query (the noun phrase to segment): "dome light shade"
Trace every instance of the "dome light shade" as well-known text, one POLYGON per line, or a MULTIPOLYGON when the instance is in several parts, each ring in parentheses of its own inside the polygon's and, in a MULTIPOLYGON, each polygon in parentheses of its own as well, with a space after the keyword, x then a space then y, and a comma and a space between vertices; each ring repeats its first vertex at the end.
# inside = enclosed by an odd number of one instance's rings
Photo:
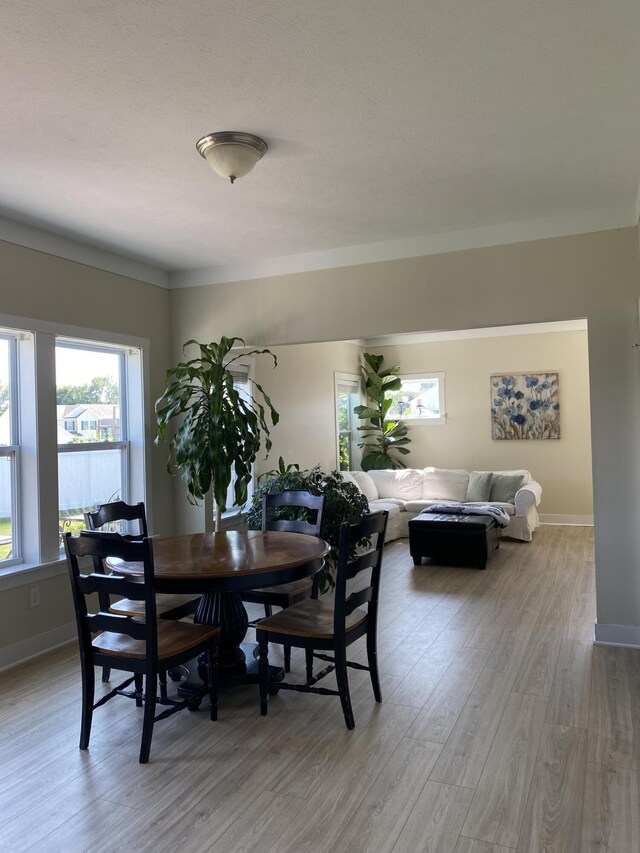
POLYGON ((252 134, 234 131, 213 133, 201 138, 196 144, 197 150, 207 161, 211 167, 217 174, 233 183, 236 179, 245 175, 253 169, 258 160, 262 158, 268 149, 267 143, 262 139, 252 134))

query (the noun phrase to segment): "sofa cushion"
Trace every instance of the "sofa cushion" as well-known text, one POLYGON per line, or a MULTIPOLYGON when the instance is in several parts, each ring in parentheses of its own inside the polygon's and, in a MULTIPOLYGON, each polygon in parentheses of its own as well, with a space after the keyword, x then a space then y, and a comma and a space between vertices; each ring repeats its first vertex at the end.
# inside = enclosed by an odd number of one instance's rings
POLYGON ((361 471, 351 471, 350 474, 353 479, 362 493, 364 494, 368 501, 376 500, 379 496, 378 491, 374 482, 367 472, 361 471))
POLYGON ((423 479, 422 500, 438 500, 465 501, 469 479, 469 472, 463 469, 442 469, 430 467, 424 469, 423 479))
POLYGON ((396 502, 390 500, 380 499, 371 501, 369 507, 371 512, 376 512, 386 510, 389 514, 389 520, 399 515, 401 508, 396 502))
POLYGON ((442 501, 430 500, 419 500, 415 501, 410 501, 406 502, 405 506, 405 510, 410 513, 418 513, 425 509, 429 507, 433 504, 442 501))
POLYGON ((515 502, 515 494, 523 484, 523 477, 520 473, 510 474, 504 474, 496 472, 493 475, 491 486, 490 500, 492 503, 501 502, 512 504, 515 502))
POLYGON ((469 477, 469 481, 467 489, 466 500, 473 502, 485 502, 490 499, 491 487, 493 476, 493 472, 484 472, 472 471, 469 477))
POLYGON ((397 498, 406 501, 421 499, 422 495, 423 473, 421 469, 398 469, 394 470, 373 470, 368 473, 374 482, 380 498, 397 498))

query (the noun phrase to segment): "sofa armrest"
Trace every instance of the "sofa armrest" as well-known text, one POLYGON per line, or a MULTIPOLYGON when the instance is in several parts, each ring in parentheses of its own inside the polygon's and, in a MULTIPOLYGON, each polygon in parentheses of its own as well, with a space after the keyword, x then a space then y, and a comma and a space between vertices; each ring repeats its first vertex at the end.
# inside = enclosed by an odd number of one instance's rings
POLYGON ((540 484, 532 480, 519 489, 515 496, 515 516, 525 516, 532 505, 538 506, 541 500, 542 489, 540 484))

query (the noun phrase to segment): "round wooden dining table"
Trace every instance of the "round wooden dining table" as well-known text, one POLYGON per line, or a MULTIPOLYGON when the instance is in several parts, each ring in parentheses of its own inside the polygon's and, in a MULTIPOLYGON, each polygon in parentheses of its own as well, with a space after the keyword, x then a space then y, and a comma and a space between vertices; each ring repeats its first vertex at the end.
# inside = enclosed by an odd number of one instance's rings
MULTIPOLYGON (((303 534, 275 531, 230 531, 217 533, 204 533, 167 537, 152 537, 156 590, 161 593, 197 593, 201 595, 194 619, 196 623, 220 625, 220 684, 257 683, 257 666, 252 647, 242 646, 248 627, 248 615, 239 593, 244 590, 287 583, 309 577, 321 569, 330 548, 324 540, 303 534)), ((141 563, 128 563, 116 558, 109 558, 106 562, 114 573, 142 577, 143 569, 141 563)), ((184 696, 201 689, 202 666, 199 675, 193 671, 179 689, 184 696)), ((283 678, 282 668, 274 668, 270 675, 274 682, 283 678)))

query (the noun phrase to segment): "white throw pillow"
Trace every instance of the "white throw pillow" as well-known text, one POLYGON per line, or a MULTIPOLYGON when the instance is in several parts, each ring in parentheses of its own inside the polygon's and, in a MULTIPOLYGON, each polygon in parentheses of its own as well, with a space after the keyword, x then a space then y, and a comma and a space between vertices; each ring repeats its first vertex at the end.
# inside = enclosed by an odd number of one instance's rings
POLYGON ((422 500, 436 500, 465 501, 470 476, 468 471, 461 469, 442 469, 431 467, 424 469, 422 500))
POLYGON ((377 488, 374 482, 367 472, 361 471, 351 471, 349 473, 362 493, 364 494, 368 501, 375 500, 379 497, 377 488))
POLYGON ((372 470, 368 473, 375 484, 380 498, 396 498, 406 501, 421 499, 422 489, 423 473, 421 469, 396 469, 394 470, 372 470))

